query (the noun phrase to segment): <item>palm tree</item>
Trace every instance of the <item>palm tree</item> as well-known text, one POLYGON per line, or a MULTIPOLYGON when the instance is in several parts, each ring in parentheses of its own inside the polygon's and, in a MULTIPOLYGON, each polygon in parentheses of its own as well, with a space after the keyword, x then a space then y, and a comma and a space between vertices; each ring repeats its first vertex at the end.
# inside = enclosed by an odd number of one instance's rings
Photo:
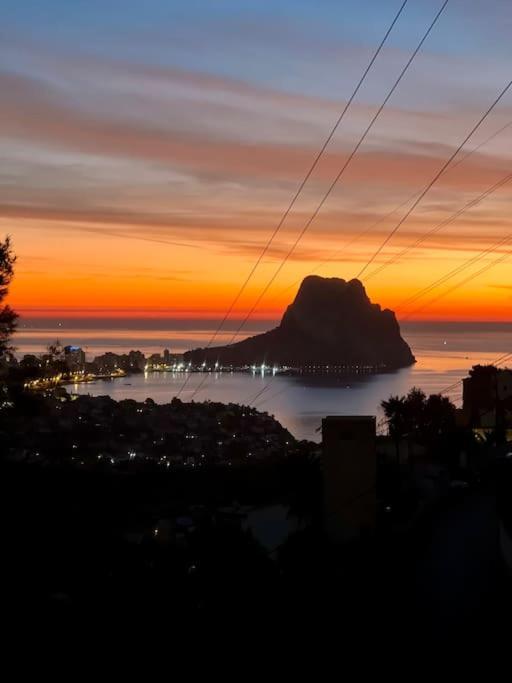
POLYGON ((400 442, 404 437, 408 430, 408 419, 406 397, 390 396, 390 398, 381 402, 381 406, 384 412, 388 426, 388 432, 395 442, 396 450, 397 465, 399 465, 399 450, 400 442))

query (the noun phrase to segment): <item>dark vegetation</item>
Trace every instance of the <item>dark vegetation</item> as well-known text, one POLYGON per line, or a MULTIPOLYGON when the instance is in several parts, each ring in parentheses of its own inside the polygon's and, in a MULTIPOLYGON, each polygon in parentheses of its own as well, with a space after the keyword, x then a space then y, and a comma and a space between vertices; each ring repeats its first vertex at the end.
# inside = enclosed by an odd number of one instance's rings
POLYGON ((14 272, 15 257, 13 253, 10 239, 8 236, 2 243, 0 240, 0 357, 6 352, 10 350, 10 339, 16 327, 16 323, 18 316, 9 305, 3 303, 8 293, 8 286, 12 279, 14 272))

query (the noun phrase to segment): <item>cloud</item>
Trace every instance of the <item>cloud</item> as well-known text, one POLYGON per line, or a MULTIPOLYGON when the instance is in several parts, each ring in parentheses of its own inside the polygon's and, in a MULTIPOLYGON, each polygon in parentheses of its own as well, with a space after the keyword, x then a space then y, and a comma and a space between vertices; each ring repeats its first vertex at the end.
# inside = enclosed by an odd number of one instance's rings
MULTIPOLYGON (((118 279, 148 280, 152 296, 168 282, 200 281, 205 251, 224 265, 213 277, 221 291, 231 276, 229 263, 235 273, 257 258, 343 105, 344 86, 331 97, 304 84, 307 78, 298 68, 294 83, 304 85, 303 92, 290 93, 290 82, 283 80, 283 89, 209 73, 74 54, 68 58, 42 50, 22 54, 0 73, 0 88, 4 102, 0 114, 0 128, 5 138, 0 175, 0 211, 4 225, 22 233, 28 249, 46 248, 44 233, 71 238, 74 232, 154 244, 154 255, 180 261, 182 250, 160 250, 160 245, 195 249, 183 257, 187 271, 122 273, 120 264, 107 265, 118 279)), ((440 57, 425 53, 417 66, 415 81, 423 85, 425 70, 429 70, 428 83, 439 78, 441 96, 431 102, 429 87, 417 101, 413 96, 420 86, 408 81, 381 117, 290 261, 295 264, 327 261, 338 251, 332 263, 364 261, 412 203, 412 196, 430 180, 480 114, 496 78, 481 91, 468 87, 444 101, 453 58, 440 74, 440 57), (343 245, 366 230, 366 234, 345 249, 343 245), (394 215, 385 218, 392 208, 405 203, 394 215)), ((505 131, 445 174, 392 240, 376 262, 384 261, 512 170, 509 148, 512 130, 505 131)), ((416 264, 461 260, 503 236, 510 228, 506 188, 399 260, 414 280, 416 264)), ((265 259, 271 269, 284 256, 374 112, 380 90, 373 85, 354 106, 265 259)), ((504 102, 468 146, 470 150, 512 118, 511 107, 504 102)), ((403 58, 402 50, 389 50, 383 63, 386 68, 403 58)), ((342 45, 339 54, 365 56, 365 49, 342 45)), ((143 245, 119 245, 122 256, 138 254, 143 245)), ((60 262, 57 269, 63 283, 73 277, 60 262)), ((192 292, 192 286, 169 285, 169 289, 192 292)), ((471 62, 460 61, 455 72, 462 73, 471 62)), ((93 252, 94 239, 81 241, 93 252)), ((294 42, 298 35, 292 30, 285 39, 294 42)), ((480 83, 481 68, 474 81, 480 83)))
MULTIPOLYGON (((328 130, 341 104, 314 98, 292 96, 224 79, 170 70, 165 75, 170 82, 192 90, 194 94, 170 93, 153 101, 143 109, 144 116, 130 116, 130 100, 138 101, 133 91, 111 94, 109 108, 93 99, 93 108, 77 101, 76 94, 29 77, 11 73, 0 73, 0 89, 7 94, 0 115, 0 125, 5 136, 61 149, 116 158, 134 159, 178 169, 202 178, 228 180, 260 179, 296 181, 310 164, 315 150, 328 130), (300 110, 310 113, 318 108, 324 115, 310 127, 309 136, 290 137, 290 128, 297 124, 302 131, 300 110), (251 107, 259 110, 259 117, 251 119, 248 112, 251 107), (223 99, 225 92, 236 95, 233 101, 223 99), (276 135, 267 134, 277 126, 276 135), (215 93, 215 97, 208 98, 207 92, 215 93), (259 134, 254 136, 257 122, 259 134)), ((385 136, 392 120, 391 130, 414 131, 416 142, 406 141, 397 149, 395 132, 387 142, 392 149, 371 149, 376 139, 373 133, 345 177, 349 184, 365 181, 370 185, 381 182, 384 176, 388 182, 410 184, 421 178, 426 179, 453 148, 449 145, 421 139, 421 130, 427 133, 437 119, 446 126, 445 117, 428 114, 427 128, 419 122, 426 114, 391 109, 386 112, 385 125, 376 128, 376 134, 385 136)), ((338 143, 330 147, 315 176, 315 180, 328 180, 341 167, 364 122, 375 109, 369 106, 354 105, 349 121, 340 132, 338 143)), ((448 175, 446 182, 459 186, 475 183, 485 169, 503 167, 503 158, 478 155, 450 180, 448 175)), ((450 129, 458 123, 451 120, 450 129)))
MULTIPOLYGON (((143 211, 125 210, 110 211, 99 207, 79 209, 63 205, 53 208, 0 204, 0 212, 4 217, 18 220, 18 227, 36 225, 70 233, 76 231, 98 235, 194 249, 208 249, 220 253, 256 257, 278 222, 281 215, 278 211, 257 212, 235 207, 228 215, 171 212, 147 213, 143 211), (186 235, 187 240, 179 240, 186 235)), ((315 258, 314 252, 326 249, 338 249, 345 244, 356 255, 379 243, 405 212, 405 207, 390 216, 386 207, 377 206, 361 210, 339 207, 324 211, 311 226, 300 246, 292 256, 293 261, 315 258)), ((511 231, 511 221, 504 205, 502 215, 496 212, 496 207, 489 198, 487 202, 467 211, 455 221, 427 239, 415 252, 423 254, 433 250, 469 250, 482 249, 511 231), (491 206, 494 213, 488 214, 491 206)), ((394 236, 385 253, 408 246, 463 206, 474 195, 468 195, 462 202, 434 203, 413 214, 394 236)), ((309 211, 298 210, 291 216, 280 232, 268 254, 269 259, 282 259, 309 217, 309 211)))

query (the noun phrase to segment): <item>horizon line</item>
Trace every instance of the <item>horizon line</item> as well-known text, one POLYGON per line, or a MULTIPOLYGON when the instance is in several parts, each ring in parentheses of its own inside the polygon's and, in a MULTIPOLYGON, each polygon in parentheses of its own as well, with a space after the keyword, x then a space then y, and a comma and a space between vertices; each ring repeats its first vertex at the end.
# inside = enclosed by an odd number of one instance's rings
MULTIPOLYGON (((222 316, 222 312, 198 310, 192 311, 178 311, 171 309, 154 307, 146 309, 110 307, 101 308, 41 307, 16 307, 21 319, 61 319, 65 320, 80 319, 88 320, 97 319, 118 319, 179 320, 218 321, 222 316)), ((471 323, 506 324, 511 322, 509 318, 500 319, 481 317, 423 317, 402 319, 395 313, 397 320, 400 324, 405 323, 471 323)), ((279 321, 283 314, 283 311, 272 313, 268 311, 255 316, 255 322, 270 322, 279 321)), ((231 317, 230 322, 244 318, 244 310, 231 317)))

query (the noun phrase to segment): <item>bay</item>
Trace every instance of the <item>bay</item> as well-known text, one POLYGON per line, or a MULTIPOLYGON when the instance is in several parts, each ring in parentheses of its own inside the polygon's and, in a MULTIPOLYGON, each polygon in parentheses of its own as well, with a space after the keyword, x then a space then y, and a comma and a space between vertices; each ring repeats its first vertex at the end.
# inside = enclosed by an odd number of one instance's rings
MULTIPOLYGON (((418 361, 414 366, 391 373, 360 377, 278 376, 247 373, 210 373, 206 379, 202 373, 193 373, 180 394, 185 381, 184 373, 148 373, 115 380, 73 385, 70 390, 79 394, 108 395, 115 399, 132 398, 141 402, 149 397, 160 403, 168 402, 179 393, 182 400, 209 400, 226 402, 249 403, 272 414, 298 438, 320 441, 319 429, 322 418, 328 415, 381 415, 380 402, 393 394, 404 394, 413 386, 421 387, 426 393, 435 393, 463 378, 474 364, 492 362, 512 349, 512 323, 449 323, 415 322, 402 324, 402 334, 411 346, 418 361), (202 384, 200 391, 194 392, 202 384)), ((166 347, 175 353, 207 344, 218 321, 138 319, 109 320, 99 319, 74 320, 36 319, 24 321, 15 339, 18 354, 42 352, 46 346, 57 338, 63 343, 83 345, 89 359, 108 350, 120 353, 137 348, 147 354, 160 352, 166 347)), ((253 334, 271 328, 276 322, 260 320, 252 323, 246 334, 253 334)), ((220 345, 229 339, 237 325, 236 319, 215 340, 220 345)), ((461 401, 461 384, 449 393, 458 406, 461 401)))

